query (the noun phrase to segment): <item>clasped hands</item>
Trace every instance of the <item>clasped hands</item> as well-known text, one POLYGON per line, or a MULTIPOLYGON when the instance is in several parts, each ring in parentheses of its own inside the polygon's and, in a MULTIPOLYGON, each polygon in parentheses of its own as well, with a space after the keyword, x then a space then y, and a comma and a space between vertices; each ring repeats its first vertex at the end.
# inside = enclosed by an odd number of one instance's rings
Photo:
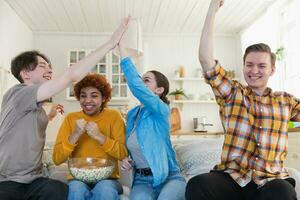
POLYGON ((75 126, 76 126, 75 130, 73 134, 77 136, 77 140, 78 140, 80 136, 86 132, 90 137, 100 142, 100 144, 104 144, 106 138, 99 130, 98 125, 94 122, 87 122, 86 120, 82 119, 78 119, 77 121, 76 119, 75 126))

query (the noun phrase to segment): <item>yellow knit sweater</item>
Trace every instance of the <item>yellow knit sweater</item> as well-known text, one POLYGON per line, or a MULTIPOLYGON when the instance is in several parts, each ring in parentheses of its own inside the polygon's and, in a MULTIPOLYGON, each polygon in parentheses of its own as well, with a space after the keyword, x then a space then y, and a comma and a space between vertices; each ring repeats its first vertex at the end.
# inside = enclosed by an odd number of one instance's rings
MULTIPOLYGON (((78 112, 69 113, 65 118, 59 130, 54 148, 53 155, 53 160, 56 165, 63 163, 69 158, 78 157, 91 157, 110 158, 115 161, 116 168, 111 177, 112 178, 119 178, 118 167, 117 160, 121 160, 127 156, 127 150, 125 144, 125 127, 124 122, 119 112, 115 110, 106 108, 96 116, 89 116, 83 113, 82 111, 78 112), (100 132, 106 136, 106 142, 102 145, 97 141, 92 138, 86 133, 83 134, 75 145, 69 143, 68 137, 75 131, 75 121, 79 119, 83 119, 88 122, 92 121, 97 124, 100 132)), ((72 179, 72 175, 68 175, 68 179, 72 179)))

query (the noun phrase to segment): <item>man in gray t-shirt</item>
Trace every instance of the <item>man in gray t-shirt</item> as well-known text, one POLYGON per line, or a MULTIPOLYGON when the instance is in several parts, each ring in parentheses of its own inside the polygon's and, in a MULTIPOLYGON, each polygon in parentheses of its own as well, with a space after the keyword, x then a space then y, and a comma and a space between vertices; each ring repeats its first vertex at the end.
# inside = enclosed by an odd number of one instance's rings
POLYGON ((59 181, 43 177, 42 170, 42 155, 45 142, 45 133, 48 122, 48 117, 45 111, 42 107, 43 101, 38 101, 38 91, 42 83, 51 78, 52 72, 48 59, 43 55, 36 51, 31 51, 22 53, 13 60, 11 70, 14 75, 19 74, 17 77, 21 83, 14 86, 7 91, 4 95, 1 108, 0 123, 0 199, 31 199, 36 197, 41 200, 57 199, 62 200, 67 198, 67 193, 68 189, 67 185, 59 181), (32 70, 25 74, 24 70, 32 70), (29 82, 33 79, 34 83, 29 82))
POLYGON ((42 174, 42 154, 45 142, 45 132, 48 121, 47 115, 41 106, 43 102, 64 89, 73 82, 79 81, 111 50, 118 44, 124 32, 127 28, 130 17, 124 19, 122 23, 107 42, 67 70, 61 75, 52 80, 52 69, 49 60, 42 54, 37 51, 31 51, 23 52, 12 60, 11 67, 12 74, 18 79, 21 84, 16 85, 7 91, 3 98, 0 117, 0 199, 19 200, 26 199, 49 200, 62 200, 67 198, 67 185, 61 182, 43 177, 42 174))
POLYGON ((14 181, 22 183, 29 183, 35 179, 42 176, 42 165, 41 160, 45 139, 45 131, 48 121, 47 116, 43 108, 37 102, 36 95, 37 97, 37 90, 39 85, 26 86, 25 84, 20 84, 11 88, 5 95, 3 99, 2 106, 0 133, 0 181, 14 181))

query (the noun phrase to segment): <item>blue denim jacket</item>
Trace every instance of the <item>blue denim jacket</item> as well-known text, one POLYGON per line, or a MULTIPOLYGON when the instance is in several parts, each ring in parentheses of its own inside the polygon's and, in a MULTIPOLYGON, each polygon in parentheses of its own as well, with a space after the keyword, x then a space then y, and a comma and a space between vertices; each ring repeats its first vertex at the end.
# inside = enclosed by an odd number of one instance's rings
POLYGON ((179 171, 179 169, 174 150, 173 150, 170 139, 170 125, 169 121, 170 115, 170 107, 165 103, 149 89, 148 89, 139 75, 134 65, 129 57, 122 59, 121 64, 122 71, 123 71, 129 87, 132 93, 144 106, 137 106, 128 112, 126 132, 126 141, 128 140, 133 128, 135 117, 139 109, 141 109, 136 122, 136 129, 137 139, 142 152, 146 159, 153 173, 153 187, 157 186, 164 182, 168 176, 170 171, 179 171))

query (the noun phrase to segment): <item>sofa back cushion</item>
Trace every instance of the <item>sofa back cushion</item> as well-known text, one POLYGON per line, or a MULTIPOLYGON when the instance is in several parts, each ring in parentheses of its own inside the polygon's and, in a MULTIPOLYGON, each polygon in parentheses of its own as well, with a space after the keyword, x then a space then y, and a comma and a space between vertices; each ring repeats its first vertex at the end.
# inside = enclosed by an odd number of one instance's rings
POLYGON ((52 159, 53 149, 54 142, 49 142, 47 143, 46 144, 44 148, 43 155, 42 161, 43 160, 43 169, 45 176, 57 180, 59 180, 66 183, 67 181, 67 176, 69 172, 67 163, 66 162, 58 166, 55 165, 52 159))
POLYGON ((200 138, 196 140, 191 141, 177 142, 174 145, 174 149, 176 152, 177 158, 179 162, 182 173, 187 177, 191 177, 200 174, 209 172, 214 166, 220 162, 222 146, 224 138, 220 137, 221 138, 200 138))

